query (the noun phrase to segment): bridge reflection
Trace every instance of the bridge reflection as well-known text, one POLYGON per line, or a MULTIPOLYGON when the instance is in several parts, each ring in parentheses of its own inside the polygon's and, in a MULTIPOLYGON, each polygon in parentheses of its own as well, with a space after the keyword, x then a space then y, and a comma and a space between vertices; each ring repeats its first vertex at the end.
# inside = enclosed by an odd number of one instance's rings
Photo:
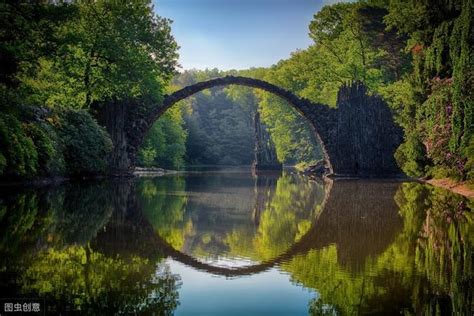
MULTIPOLYGON (((310 310, 317 314, 331 306, 342 314, 380 313, 391 314, 407 311, 416 314, 440 310, 445 314, 469 314, 472 309, 473 269, 472 202, 450 192, 417 183, 405 183, 377 181, 337 181, 323 185, 287 175, 277 178, 252 178, 235 174, 194 179, 173 176, 150 180, 83 183, 14 192, 0 188, 0 282, 0 295, 28 295, 71 304, 83 312, 101 310, 100 314, 115 314, 133 311, 172 311, 179 304, 178 290, 181 285, 180 276, 173 274, 165 257, 171 257, 197 271, 232 278, 260 273, 269 269, 288 275, 292 283, 317 291, 321 295, 310 301, 310 310), (252 264, 242 267, 229 267, 213 264, 215 258, 247 258, 252 264)), ((231 282, 232 286, 239 287, 239 282, 231 282)))
MULTIPOLYGON (((383 252, 393 240, 402 227, 402 220, 398 213, 398 208, 393 198, 400 183, 394 182, 359 180, 339 180, 334 182, 330 180, 319 187, 321 201, 312 205, 315 209, 311 216, 310 224, 293 243, 271 258, 253 256, 251 261, 260 263, 237 267, 216 266, 193 254, 192 249, 186 249, 184 241, 181 248, 172 245, 150 222, 132 188, 130 196, 134 197, 132 201, 128 201, 126 212, 116 212, 104 231, 99 232, 94 242, 94 247, 104 248, 100 250, 106 252, 117 247, 127 249, 149 258, 167 256, 195 269, 216 275, 228 277, 236 277, 260 273, 305 254, 312 249, 320 249, 336 243, 339 261, 353 269, 358 269, 370 255, 374 257, 383 252)), ((248 213, 256 226, 260 225, 262 215, 270 211, 269 206, 276 196, 276 184, 278 177, 266 175, 255 180, 254 193, 254 207, 248 213)), ((299 201, 288 201, 294 202, 297 206, 299 201)), ((227 253, 219 253, 225 257, 227 253)), ((288 212, 295 211, 289 208, 288 212)), ((186 229, 184 224, 181 229, 186 229)), ((255 235, 253 240, 259 236, 255 235)))

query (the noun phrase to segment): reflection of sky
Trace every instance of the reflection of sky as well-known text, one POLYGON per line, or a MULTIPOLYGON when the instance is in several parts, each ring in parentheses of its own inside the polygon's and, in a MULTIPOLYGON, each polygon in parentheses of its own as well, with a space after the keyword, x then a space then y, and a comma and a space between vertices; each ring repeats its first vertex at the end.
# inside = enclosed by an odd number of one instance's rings
POLYGON ((228 254, 224 254, 216 258, 205 258, 199 257, 199 260, 213 266, 220 267, 234 268, 250 266, 259 264, 261 262, 257 262, 250 259, 249 258, 233 256, 234 257, 225 256, 228 254))
POLYGON ((311 42, 308 33, 308 26, 315 12, 319 10, 324 2, 320 0, 154 0, 155 10, 158 15, 169 18, 174 21, 172 25, 172 31, 180 47, 180 62, 184 69, 197 68, 243 69, 251 67, 268 66, 288 57, 293 50, 306 48, 311 42))
POLYGON ((281 273, 276 268, 256 275, 230 279, 214 276, 205 272, 198 271, 168 258, 167 262, 172 273, 180 275, 182 283, 179 293, 180 304, 174 315, 204 315, 208 316, 217 315, 233 316, 238 315, 308 315, 308 304, 316 294, 292 283, 288 275, 281 273))

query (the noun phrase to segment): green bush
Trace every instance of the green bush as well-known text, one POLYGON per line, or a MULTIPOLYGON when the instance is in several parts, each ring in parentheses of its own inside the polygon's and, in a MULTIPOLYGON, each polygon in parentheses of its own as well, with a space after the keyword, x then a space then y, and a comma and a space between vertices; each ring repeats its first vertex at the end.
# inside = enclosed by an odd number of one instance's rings
POLYGON ((38 163, 38 154, 33 141, 28 135, 25 126, 16 118, 12 115, 3 113, 0 119, 0 154, 4 157, 0 159, 0 175, 11 176, 30 177, 36 175, 38 163))
POLYGON ((62 145, 55 130, 51 125, 41 122, 43 123, 32 123, 28 124, 28 132, 35 145, 38 156, 38 167, 37 174, 42 176, 55 175, 60 175, 64 173, 65 169, 65 164, 62 145))
POLYGON ((140 150, 138 155, 139 163, 145 167, 151 167, 155 166, 155 159, 157 155, 157 154, 156 150, 150 147, 145 147, 141 149, 140 150))
POLYGON ((94 175, 104 173, 107 166, 106 157, 112 148, 112 143, 108 134, 85 110, 64 110, 59 114, 60 122, 58 128, 58 134, 64 145, 64 155, 67 173, 74 176, 81 175, 94 175))
POLYGON ((6 159, 2 153, 0 153, 0 175, 3 174, 3 171, 6 166, 6 159))
POLYGON ((187 134, 184 128, 184 123, 181 110, 178 106, 169 110, 154 123, 147 135, 138 153, 138 164, 147 167, 158 167, 174 169, 181 169, 184 165, 184 158, 186 151, 186 142, 187 134))
POLYGON ((474 183, 474 137, 473 135, 467 143, 468 144, 465 148, 463 152, 464 157, 466 157, 466 162, 464 167, 466 175, 466 180, 469 180, 474 183))
POLYGON ((395 158, 399 167, 408 175, 414 177, 418 177, 423 176, 425 172, 424 167, 427 163, 425 156, 426 155, 424 146, 416 135, 407 135, 405 141, 398 148, 395 153, 395 158))

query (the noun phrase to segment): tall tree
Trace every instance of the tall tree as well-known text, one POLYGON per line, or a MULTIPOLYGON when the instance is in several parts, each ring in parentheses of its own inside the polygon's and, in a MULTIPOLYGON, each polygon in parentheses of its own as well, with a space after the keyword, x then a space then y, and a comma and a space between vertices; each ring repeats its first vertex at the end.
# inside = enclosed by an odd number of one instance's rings
POLYGON ((57 28, 54 35, 59 44, 54 55, 39 59, 40 70, 31 79, 26 73, 22 77, 26 88, 32 91, 34 102, 51 106, 87 107, 95 100, 145 95, 152 96, 159 102, 165 88, 165 84, 173 76, 177 62, 177 45, 171 34, 170 20, 155 15, 150 0, 136 0, 124 3, 103 0, 95 1, 73 1, 75 13, 57 28))

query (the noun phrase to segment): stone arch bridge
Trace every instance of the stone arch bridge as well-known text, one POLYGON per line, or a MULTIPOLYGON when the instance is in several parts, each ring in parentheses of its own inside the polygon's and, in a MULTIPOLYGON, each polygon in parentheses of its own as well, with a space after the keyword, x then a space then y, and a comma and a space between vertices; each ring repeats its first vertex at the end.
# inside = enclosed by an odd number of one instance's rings
POLYGON ((321 144, 329 169, 335 176, 377 177, 395 175, 400 173, 394 159, 394 152, 403 139, 402 131, 394 122, 390 109, 380 97, 368 94, 364 86, 357 82, 341 87, 338 93, 337 108, 332 108, 326 105, 312 102, 277 86, 261 80, 238 76, 227 76, 193 84, 166 96, 161 104, 156 104, 144 98, 136 99, 113 100, 108 102, 93 105, 98 120, 107 130, 111 136, 114 146, 113 151, 109 158, 110 172, 117 175, 128 173, 134 168, 138 150, 152 124, 168 109, 178 102, 200 91, 219 86, 240 85, 264 90, 282 98, 308 121, 321 144))

